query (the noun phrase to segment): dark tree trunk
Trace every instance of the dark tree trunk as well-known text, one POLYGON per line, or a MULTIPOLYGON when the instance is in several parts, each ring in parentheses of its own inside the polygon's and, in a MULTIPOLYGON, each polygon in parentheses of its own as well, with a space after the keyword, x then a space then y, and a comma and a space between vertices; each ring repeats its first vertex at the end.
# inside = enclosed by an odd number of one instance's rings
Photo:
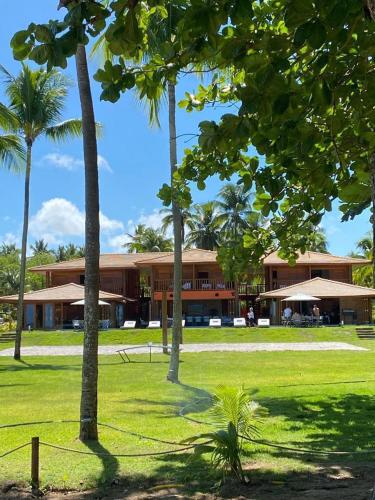
POLYGON ((182 270, 182 235, 181 212, 176 196, 174 188, 174 173, 177 168, 176 122, 176 106, 175 85, 169 82, 168 87, 169 123, 170 160, 172 199, 173 230, 174 236, 174 270, 173 293, 173 316, 172 345, 169 369, 167 379, 175 383, 179 382, 179 350, 182 334, 182 309, 181 292, 182 270))
POLYGON ((25 283, 27 251, 28 223, 29 225, 29 209, 30 187, 31 160, 32 156, 32 143, 30 140, 27 144, 26 170, 25 175, 24 202, 24 210, 23 231, 22 238, 21 257, 19 283, 19 294, 17 310, 17 318, 16 333, 14 355, 14 360, 19 360, 21 357, 21 344, 23 324, 24 301, 25 283))
POLYGON ((85 441, 98 439, 97 422, 97 397, 98 375, 98 310, 99 288, 99 257, 100 253, 99 232, 99 194, 96 133, 95 120, 85 48, 82 44, 77 47, 76 60, 77 77, 82 114, 85 173, 85 248, 86 252, 85 259, 85 299, 84 314, 85 326, 83 352, 81 404, 80 411, 80 440, 85 441))

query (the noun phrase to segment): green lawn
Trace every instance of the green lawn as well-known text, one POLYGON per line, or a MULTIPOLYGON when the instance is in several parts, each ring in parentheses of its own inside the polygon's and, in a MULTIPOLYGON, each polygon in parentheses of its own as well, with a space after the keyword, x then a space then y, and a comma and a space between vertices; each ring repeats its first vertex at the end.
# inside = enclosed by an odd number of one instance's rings
MULTIPOLYGON (((256 328, 245 328, 241 329, 231 328, 212 329, 206 328, 190 328, 184 329, 184 343, 224 342, 293 342, 316 341, 356 341, 355 328, 351 326, 341 327, 299 328, 291 328, 275 327, 266 329, 256 328)), ((113 330, 100 332, 99 340, 101 345, 120 344, 145 344, 150 341, 161 343, 162 334, 160 330, 153 330, 142 329, 133 331, 113 330)), ((23 346, 40 345, 77 345, 82 344, 83 332, 65 331, 42 331, 24 332, 22 342, 23 346)), ((0 349, 10 347, 12 343, 0 343, 0 349)), ((169 330, 169 338, 171 341, 171 330, 169 330)))
MULTIPOLYGON (((361 352, 283 352, 182 354, 181 385, 175 385, 165 382, 168 358, 156 354, 154 363, 141 362, 124 365, 114 356, 100 356, 100 420, 125 430, 167 440, 178 440, 207 429, 206 425, 182 419, 178 412, 187 405, 188 415, 207 422, 208 396, 218 384, 242 385, 270 412, 260 426, 262 438, 282 443, 326 450, 374 449, 375 377, 372 370, 375 365, 375 350, 361 352)), ((8 358, 0 358, 0 425, 17 422, 77 419, 79 414, 81 366, 79 357, 34 357, 18 363, 8 358)), ((150 458, 103 458, 72 454, 43 447, 41 451, 41 476, 43 486, 85 488, 110 481, 115 477, 137 478, 140 482, 146 477, 174 483, 186 483, 192 488, 203 490, 213 484, 215 479, 210 471, 209 463, 204 461, 189 461, 187 454, 150 458)), ((362 461, 370 462, 369 456, 337 457, 333 459, 288 455, 278 450, 258 446, 249 448, 246 460, 260 464, 257 474, 284 479, 290 472, 314 468, 316 464, 355 464, 362 461)), ((44 441, 81 450, 89 449, 77 441, 77 423, 46 424, 0 429, 0 453, 25 442, 35 435, 44 441)), ((134 453, 165 450, 171 447, 107 428, 100 428, 100 445, 89 447, 94 451, 117 453, 134 453)), ((0 480, 28 481, 29 477, 29 449, 24 449, 1 460, 0 480)), ((303 335, 299 332, 269 330, 272 340, 292 340, 290 336, 303 335)), ((223 340, 231 331, 207 332, 223 340)), ((253 330, 247 335, 252 339, 267 335, 253 330)), ((191 331, 195 339, 205 332, 191 331)), ((138 356, 137 361, 146 361, 148 357, 138 356)), ((114 331, 106 334, 114 340, 114 331)))

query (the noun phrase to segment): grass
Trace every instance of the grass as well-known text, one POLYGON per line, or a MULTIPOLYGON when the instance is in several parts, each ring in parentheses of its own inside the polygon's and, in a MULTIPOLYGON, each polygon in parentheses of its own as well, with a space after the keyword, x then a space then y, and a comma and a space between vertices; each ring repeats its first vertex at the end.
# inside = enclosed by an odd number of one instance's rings
MULTIPOLYGON (((207 429, 206 425, 183 419, 179 413, 184 407, 189 416, 208 421, 209 396, 218 384, 243 385, 268 411, 268 415, 260 425, 262 439, 322 450, 364 450, 374 448, 375 377, 373 373, 375 350, 370 342, 358 342, 371 348, 367 351, 220 353, 182 354, 181 385, 173 385, 165 381, 169 358, 156 354, 154 363, 141 362, 123 365, 116 356, 100 356, 99 419, 125 430, 166 440, 177 441, 207 429)), ((0 425, 19 422, 77 419, 79 414, 81 362, 79 357, 28 357, 21 363, 8 358, 0 358, 0 425)), ((185 483, 196 489, 203 489, 214 482, 215 478, 206 460, 190 461, 187 454, 150 458, 121 458, 78 455, 41 447, 41 479, 44 487, 73 488, 98 487, 116 477, 137 478, 141 481, 149 477, 173 483, 185 483)), ((0 453, 25 442, 36 434, 43 441, 86 451, 116 453, 138 453, 164 450, 171 447, 107 428, 100 428, 100 445, 85 446, 77 440, 78 423, 45 424, 0 429, 0 453)), ((260 463, 262 474, 277 478, 287 476, 290 472, 311 469, 317 464, 355 464, 367 460, 369 456, 336 457, 332 458, 290 455, 279 450, 258 446, 250 446, 245 461, 260 463)), ((0 480, 28 481, 29 477, 29 448, 1 459, 0 480)), ((273 340, 280 340, 281 333, 269 329, 273 340)), ((229 336, 229 330, 211 333, 229 336)), ((247 335, 266 335, 253 330, 247 335)), ((286 332, 287 339, 299 333, 286 332)), ((138 356, 137 361, 146 361, 148 357, 138 356)), ((195 337, 203 333, 191 331, 195 337)))
MULTIPOLYGON (((229 343, 238 342, 293 342, 316 341, 345 341, 356 342, 355 327, 351 326, 339 327, 297 328, 272 327, 268 329, 256 328, 223 328, 219 329, 199 328, 190 328, 184 329, 184 343, 225 342, 229 343)), ((100 345, 123 344, 146 344, 150 341, 161 344, 162 334, 160 329, 154 330, 141 329, 132 331, 117 330, 101 331, 99 337, 100 345)), ((83 332, 65 331, 43 331, 23 332, 22 345, 26 346, 39 345, 81 345, 83 340, 83 332)), ((0 343, 0 348, 12 347, 12 343, 0 343)), ((171 333, 169 329, 169 338, 171 341, 171 333)))

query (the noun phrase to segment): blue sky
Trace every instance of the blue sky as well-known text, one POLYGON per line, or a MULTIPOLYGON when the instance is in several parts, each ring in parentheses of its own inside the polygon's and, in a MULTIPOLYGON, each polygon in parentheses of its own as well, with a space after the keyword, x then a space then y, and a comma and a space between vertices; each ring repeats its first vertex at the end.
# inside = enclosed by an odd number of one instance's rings
MULTIPOLYGON (((100 188, 102 220, 101 246, 103 252, 120 251, 125 233, 131 231, 136 223, 141 222, 155 226, 161 223, 158 211, 161 206, 157 193, 161 185, 168 180, 169 167, 167 117, 165 106, 161 113, 161 129, 149 128, 147 112, 136 100, 131 93, 125 94, 117 104, 99 102, 100 86, 94 81, 92 85, 96 117, 104 126, 104 136, 99 143, 100 165, 100 188)), ((59 146, 41 139, 34 146, 33 166, 31 182, 30 224, 29 243, 42 236, 53 246, 71 241, 83 245, 84 201, 84 185, 81 140, 73 140, 59 146)), ((13 61, 9 41, 14 32, 24 28, 31 22, 42 22, 61 16, 55 9, 58 0, 47 1, 13 0, 2 5, 0 37, 0 63, 13 73, 19 71, 19 63, 13 61)), ((19 242, 20 237, 23 207, 23 178, 0 169, 0 241, 19 242)), ((340 223, 340 212, 335 208, 323 221, 329 243, 329 251, 339 255, 345 255, 354 249, 356 241, 369 230, 369 214, 365 213, 350 223, 340 223)), ((179 108, 177 119, 178 134, 196 134, 199 121, 219 117, 220 109, 188 114, 179 108)), ((75 68, 72 60, 65 73, 72 81, 64 118, 79 117, 80 110, 75 79, 75 68)), ((202 202, 214 198, 221 185, 218 179, 212 179, 204 192, 193 189, 194 202, 202 202)), ((178 98, 182 98, 186 91, 193 91, 198 82, 191 76, 185 76, 180 82, 178 89, 178 98)), ((186 144, 187 136, 179 139, 179 158, 181 159, 184 148, 194 144, 195 138, 186 144)), ((95 71, 99 63, 96 59, 90 62, 91 73, 95 71)), ((5 100, 1 89, 0 100, 5 100)))

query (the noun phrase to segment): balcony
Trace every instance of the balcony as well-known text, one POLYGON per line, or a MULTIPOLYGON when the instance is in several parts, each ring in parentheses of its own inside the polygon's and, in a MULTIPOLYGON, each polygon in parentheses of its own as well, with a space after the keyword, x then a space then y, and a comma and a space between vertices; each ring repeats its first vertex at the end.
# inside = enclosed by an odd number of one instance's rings
MULTIPOLYGON (((209 291, 234 290, 234 282, 230 281, 226 281, 222 279, 183 279, 181 282, 181 290, 186 291, 209 291)), ((158 292, 163 291, 173 291, 173 280, 154 280, 154 291, 158 292)))

